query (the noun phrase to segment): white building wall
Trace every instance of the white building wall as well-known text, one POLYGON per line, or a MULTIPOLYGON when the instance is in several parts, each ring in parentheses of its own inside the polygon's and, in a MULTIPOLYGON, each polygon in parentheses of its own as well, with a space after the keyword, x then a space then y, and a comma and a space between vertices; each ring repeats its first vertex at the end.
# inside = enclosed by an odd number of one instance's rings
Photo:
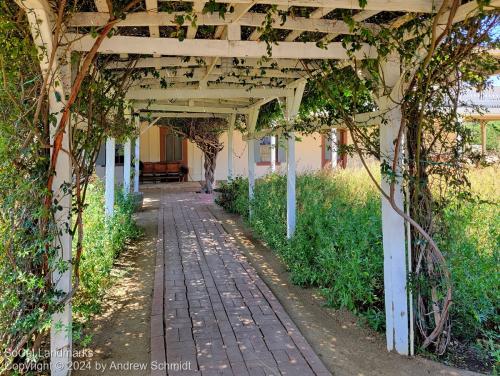
MULTIPOLYGON (((296 160, 297 170, 299 173, 321 169, 321 159, 322 155, 321 144, 321 136, 317 134, 305 136, 299 136, 300 140, 297 140, 296 147, 296 160)), ((142 129, 140 153, 142 162, 158 162, 160 159, 160 150, 159 129, 156 125, 146 129, 145 123, 140 125, 142 129)), ((234 129, 233 138, 233 160, 234 176, 247 176, 248 170, 248 157, 247 144, 243 139, 243 134, 234 129)), ((188 179, 194 181, 204 180, 203 155, 201 151, 194 143, 188 142, 188 161, 189 175, 188 179)), ((215 176, 216 180, 227 180, 228 160, 228 155, 226 147, 227 143, 227 132, 220 136, 225 149, 218 154, 215 176)), ((265 165, 257 164, 255 168, 256 177, 258 178, 263 176, 270 172, 270 165, 265 165)), ((123 173, 121 168, 117 165, 116 174, 117 182, 121 181, 123 173)), ((286 172, 286 162, 277 164, 277 172, 286 172)), ((104 175, 99 166, 98 167, 98 175, 104 175)))

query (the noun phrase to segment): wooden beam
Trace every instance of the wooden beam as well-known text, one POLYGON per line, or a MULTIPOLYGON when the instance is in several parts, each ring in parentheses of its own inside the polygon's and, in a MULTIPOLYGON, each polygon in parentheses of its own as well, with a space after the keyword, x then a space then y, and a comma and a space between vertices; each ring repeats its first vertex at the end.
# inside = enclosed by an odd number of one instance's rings
MULTIPOLYGON (((300 17, 288 17, 284 23, 279 17, 274 17, 273 28, 278 29, 282 29, 295 30, 287 37, 286 41, 292 41, 296 38, 291 38, 292 34, 297 33, 299 34, 305 31, 344 34, 352 34, 349 25, 343 21, 337 20, 324 19, 300 17)), ((241 26, 260 27, 266 22, 266 15, 262 13, 248 13, 240 18, 238 22, 234 22, 235 17, 227 14, 224 19, 217 14, 210 14, 196 13, 197 25, 225 26, 237 28, 241 26)), ((179 15, 185 15, 185 12, 176 12, 172 13, 164 12, 157 13, 147 12, 137 12, 131 13, 124 19, 118 23, 118 26, 125 26, 136 27, 147 26, 151 27, 166 26, 178 26, 174 18, 179 15)), ((108 13, 83 12, 81 13, 75 13, 68 22, 68 26, 77 27, 104 26, 110 18, 108 13)), ((330 10, 330 8, 321 8, 317 11, 313 12, 313 16, 324 16, 323 10, 330 10)), ((374 24, 366 24, 365 27, 375 30, 379 27, 374 24)), ((183 25, 192 28, 192 22, 186 19, 183 25)), ((229 40, 238 40, 242 38, 235 37, 228 33, 229 40)), ((360 12, 366 14, 371 13, 375 14, 376 12, 360 12)))
MULTIPOLYGON (((203 40, 188 40, 180 41, 174 38, 150 38, 123 36, 114 36, 103 41, 99 49, 101 54, 118 54, 122 53, 137 54, 154 54, 183 56, 220 57, 238 57, 242 58, 249 57, 260 58, 267 55, 267 46, 263 43, 251 41, 203 40)), ((318 47, 315 42, 281 42, 276 45, 272 45, 272 58, 304 59, 348 59, 349 55, 341 43, 331 43, 323 48, 318 47)), ((71 43, 72 51, 89 51, 94 43, 94 39, 90 34, 85 35, 68 33, 66 37, 71 43)), ((357 59, 372 58, 377 58, 376 49, 365 44, 354 54, 357 59)))
MULTIPOLYGON (((314 21, 322 18, 336 8, 318 8, 318 9, 312 12, 309 16, 310 19, 314 21)), ((294 41, 302 34, 303 30, 294 30, 290 33, 289 33, 285 39, 285 41, 294 41)))
MULTIPOLYGON (((159 71, 159 78, 172 79, 176 78, 189 77, 199 79, 206 79, 210 76, 220 77, 221 76, 225 76, 228 78, 240 78, 238 77, 247 78, 252 77, 269 78, 273 77, 278 78, 301 78, 306 76, 305 72, 294 70, 287 70, 283 71, 278 69, 240 68, 236 67, 227 69, 215 68, 215 64, 211 64, 208 68, 188 68, 166 69, 159 71), (234 77, 233 74, 238 76, 234 77)), ((140 79, 156 79, 156 75, 148 74, 140 79)))
MULTIPOLYGON (((375 10, 363 10, 352 17, 355 22, 361 22, 379 13, 381 11, 375 10)), ((341 34, 345 34, 346 33, 335 32, 329 34, 322 39, 323 44, 324 43, 328 43, 339 35, 341 34)), ((371 25, 366 23, 365 23, 365 25, 371 25)))
MULTIPOLYGON (((235 77, 229 77, 224 79, 224 81, 219 82, 217 76, 209 76, 206 86, 200 88, 240 88, 244 89, 259 88, 281 88, 289 86, 294 82, 296 82, 286 78, 278 78, 273 81, 269 78, 248 79, 244 81, 235 77)), ((137 81, 129 86, 132 88, 145 88, 149 89, 156 88, 198 88, 199 79, 197 78, 178 77, 173 79, 167 79, 168 83, 166 87, 158 82, 156 79, 149 79, 137 81)))
POLYGON ((250 90, 244 89, 130 89, 126 95, 126 99, 137 100, 148 100, 155 99, 159 100, 176 99, 217 98, 255 98, 278 97, 284 95, 284 89, 254 89, 250 90))
MULTIPOLYGON (((415 12, 430 13, 434 12, 442 5, 442 0, 435 1, 431 0, 368 0, 363 8, 359 1, 347 0, 258 0, 258 4, 267 4, 267 5, 308 7, 319 8, 337 8, 367 10, 390 11, 415 12)), ((253 0, 218 0, 219 3, 242 4, 253 4, 253 0)), ((166 1, 178 1, 176 0, 163 0, 166 1)))
POLYGON ((106 0, 94 0, 95 5, 98 11, 98 12, 102 12, 109 13, 109 10, 108 5, 106 0))
MULTIPOLYGON (((158 0, 146 0, 146 4, 147 14, 149 17, 153 16, 158 13, 158 0)), ((149 29, 150 37, 156 38, 160 38, 159 25, 149 25, 149 29)))
MULTIPOLYGON (((155 14, 158 14, 158 0, 146 0, 146 8, 148 12, 148 15, 151 16, 155 14)), ((153 25, 149 26, 149 31, 150 37, 155 38, 159 38, 160 36, 159 25, 153 25)), ((160 57, 161 56, 157 54, 153 55, 156 57, 160 57)))
POLYGON ((206 87, 207 85, 208 78, 214 69, 219 59, 218 57, 213 57, 212 60, 206 69, 206 72, 204 72, 204 75, 200 81, 199 87, 202 88, 206 87))
POLYGON ((227 114, 213 113, 186 113, 164 112, 149 112, 146 110, 141 110, 141 113, 146 113, 154 118, 227 118, 227 114))
POLYGON ((210 113, 229 114, 248 113, 249 110, 245 107, 241 108, 229 107, 204 106, 189 106, 177 105, 155 104, 156 103, 151 104, 144 102, 135 102, 133 107, 139 110, 162 111, 176 112, 191 113, 210 113))
MULTIPOLYGON (((262 31, 259 30, 259 26, 256 30, 254 30, 248 39, 254 41, 259 40, 260 36, 262 35, 262 31)), ((284 12, 288 10, 290 8, 287 6, 280 6, 278 7, 277 8, 278 12, 284 12)), ((281 24, 281 20, 282 21, 281 19, 279 23, 278 21, 278 25, 281 24)), ((262 22, 260 26, 264 26, 262 22)), ((277 22, 273 22, 274 25, 277 22)))
MULTIPOLYGON (((287 69, 302 69, 303 67, 299 60, 291 59, 271 59, 268 61, 263 61, 259 58, 250 58, 242 59, 236 66, 233 62, 233 58, 223 58, 215 65, 219 67, 232 68, 244 67, 257 68, 264 67, 264 68, 287 69)), ((155 68, 159 69, 165 67, 205 67, 211 63, 211 58, 200 58, 186 60, 180 57, 159 57, 157 58, 151 57, 135 59, 135 68, 155 68)), ((112 61, 104 69, 126 69, 129 67, 130 61, 112 61)))
MULTIPOLYGON (((186 37, 188 39, 194 39, 196 36, 197 31, 199 23, 197 19, 196 21, 196 25, 194 27, 190 21, 191 24, 188 27, 186 37)), ((200 1, 202 2, 197 2, 193 3, 193 11, 196 15, 196 19, 198 14, 201 14, 204 8, 206 3, 205 1, 200 1)))

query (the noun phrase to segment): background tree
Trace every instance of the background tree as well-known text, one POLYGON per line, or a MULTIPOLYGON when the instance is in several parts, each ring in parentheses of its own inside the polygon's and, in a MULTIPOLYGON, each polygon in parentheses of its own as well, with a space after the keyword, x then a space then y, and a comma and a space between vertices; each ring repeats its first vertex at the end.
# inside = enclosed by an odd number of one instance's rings
POLYGON ((202 151, 204 158, 204 163, 205 179, 203 187, 203 191, 207 193, 212 193, 214 188, 216 161, 218 153, 223 149, 223 144, 219 137, 227 130, 228 124, 226 119, 218 118, 191 118, 189 119, 177 119, 168 121, 168 126, 176 133, 186 138, 195 144, 202 151))

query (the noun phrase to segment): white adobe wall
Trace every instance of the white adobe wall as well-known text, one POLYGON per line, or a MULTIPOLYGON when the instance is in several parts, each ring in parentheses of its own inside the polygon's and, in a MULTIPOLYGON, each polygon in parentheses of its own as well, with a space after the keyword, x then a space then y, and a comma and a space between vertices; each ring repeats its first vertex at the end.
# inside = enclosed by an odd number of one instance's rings
MULTIPOLYGON (((301 136, 301 140, 296 143, 296 156, 297 172, 302 172, 321 169, 321 157, 322 153, 321 146, 321 136, 318 134, 307 136, 301 136)), ((243 139, 242 133, 234 130, 233 137, 233 163, 235 176, 246 176, 248 168, 248 155, 247 144, 243 139)), ((203 153, 193 144, 188 142, 188 163, 190 171, 190 180, 203 180, 203 153)), ((215 176, 216 180, 227 180, 228 156, 227 149, 225 148, 218 154, 215 176)), ((270 171, 270 167, 265 165, 257 165, 255 170, 257 178, 265 175, 270 171)), ((227 146, 227 132, 221 136, 221 142, 227 146)), ((281 164, 277 170, 286 170, 286 163, 281 164)))

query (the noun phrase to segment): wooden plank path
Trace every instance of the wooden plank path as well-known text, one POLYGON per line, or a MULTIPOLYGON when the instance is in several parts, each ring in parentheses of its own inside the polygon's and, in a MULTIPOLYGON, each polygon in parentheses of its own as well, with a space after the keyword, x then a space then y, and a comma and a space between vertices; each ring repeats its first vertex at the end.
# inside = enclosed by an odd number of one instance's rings
POLYGON ((212 200, 211 196, 192 193, 163 193, 159 212, 156 266, 151 324, 151 365, 168 363, 169 369, 152 370, 151 375, 197 375, 204 376, 221 375, 250 376, 293 375, 331 375, 306 341, 274 295, 246 260, 233 237, 228 234, 209 210, 212 200), (190 370, 175 370, 175 364, 190 366, 190 370))

